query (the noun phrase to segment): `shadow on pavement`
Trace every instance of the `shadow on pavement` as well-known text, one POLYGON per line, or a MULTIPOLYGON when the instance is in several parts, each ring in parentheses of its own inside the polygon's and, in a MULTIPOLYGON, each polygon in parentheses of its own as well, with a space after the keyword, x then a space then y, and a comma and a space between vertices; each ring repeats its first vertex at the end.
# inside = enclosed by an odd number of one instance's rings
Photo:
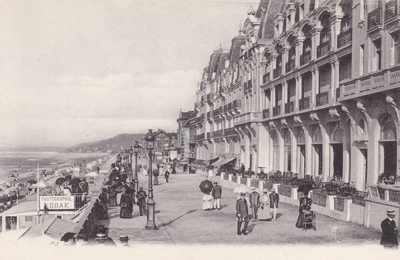
POLYGON ((257 224, 252 224, 248 225, 247 229, 248 233, 251 233, 254 229, 256 225, 257 224))
POLYGON ((198 210, 196 209, 192 210, 191 210, 180 216, 166 223, 162 223, 163 226, 167 226, 174 222, 175 221, 181 218, 186 215, 194 212, 198 210))
POLYGON ((282 216, 284 215, 280 213, 277 213, 276 216, 277 220, 278 219, 282 216))

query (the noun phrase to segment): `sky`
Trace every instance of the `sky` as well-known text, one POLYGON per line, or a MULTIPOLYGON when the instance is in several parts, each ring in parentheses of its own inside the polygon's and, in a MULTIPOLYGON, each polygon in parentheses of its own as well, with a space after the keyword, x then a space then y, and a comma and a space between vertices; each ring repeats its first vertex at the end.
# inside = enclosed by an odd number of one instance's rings
POLYGON ((249 7, 257 8, 259 1, 249 0, 53 0, 0 0, 0 147, 37 146, 72 146, 80 143, 106 139, 122 133, 145 133, 149 128, 176 131, 179 111, 193 110, 197 85, 201 78, 203 68, 207 66, 212 52, 220 47, 229 51, 232 38, 238 35, 239 26, 246 18, 249 7))

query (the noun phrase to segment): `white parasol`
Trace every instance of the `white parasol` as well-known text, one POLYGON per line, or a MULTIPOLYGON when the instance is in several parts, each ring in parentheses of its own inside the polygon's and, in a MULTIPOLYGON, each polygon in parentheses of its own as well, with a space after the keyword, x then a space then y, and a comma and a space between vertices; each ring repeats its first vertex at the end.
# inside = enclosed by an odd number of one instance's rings
POLYGON ((236 186, 238 187, 234 188, 233 192, 236 193, 250 193, 251 191, 248 187, 244 185, 239 185, 241 186, 236 186))

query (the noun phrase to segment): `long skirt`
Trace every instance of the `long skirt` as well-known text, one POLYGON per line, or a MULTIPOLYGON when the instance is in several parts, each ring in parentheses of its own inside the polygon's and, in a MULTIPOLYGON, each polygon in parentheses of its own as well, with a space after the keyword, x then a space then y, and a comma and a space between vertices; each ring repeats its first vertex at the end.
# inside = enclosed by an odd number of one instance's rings
POLYGON ((213 207, 212 199, 213 199, 211 195, 207 194, 203 194, 203 198, 202 201, 203 199, 202 209, 204 210, 208 209, 212 209, 213 207))
POLYGON ((120 217, 123 218, 131 218, 132 216, 132 211, 131 209, 127 207, 123 207, 122 209, 121 207, 120 213, 120 217))
POLYGON ((156 177, 154 177, 153 185, 158 185, 159 184, 158 181, 158 176, 156 177))
POLYGON ((115 196, 110 196, 109 198, 109 202, 111 207, 116 207, 117 205, 117 197, 115 196))
POLYGON ((258 213, 258 219, 261 220, 266 220, 271 219, 271 215, 270 208, 267 206, 262 206, 264 207, 260 207, 258 213))
POLYGON ((302 228, 303 226, 303 215, 304 214, 300 213, 296 222, 295 226, 298 228, 302 228))

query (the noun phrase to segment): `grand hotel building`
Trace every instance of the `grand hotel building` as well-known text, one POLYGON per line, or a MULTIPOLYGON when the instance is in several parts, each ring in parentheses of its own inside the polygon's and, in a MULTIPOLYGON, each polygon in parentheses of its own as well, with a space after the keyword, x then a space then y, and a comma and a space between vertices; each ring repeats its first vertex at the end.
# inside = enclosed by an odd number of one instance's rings
POLYGON ((197 99, 189 126, 197 133, 191 139, 196 148, 195 155, 198 163, 213 163, 218 165, 236 159, 237 166, 243 164, 257 173, 262 166, 265 172, 286 171, 297 173, 301 176, 312 175, 326 181, 336 175, 353 184, 359 191, 371 184, 376 184, 379 174, 399 175, 399 150, 400 56, 400 17, 399 0, 297 0, 261 0, 256 10, 250 9, 238 36, 232 39, 232 45, 229 51, 219 49, 210 56, 210 61, 204 71, 197 90, 197 99))

